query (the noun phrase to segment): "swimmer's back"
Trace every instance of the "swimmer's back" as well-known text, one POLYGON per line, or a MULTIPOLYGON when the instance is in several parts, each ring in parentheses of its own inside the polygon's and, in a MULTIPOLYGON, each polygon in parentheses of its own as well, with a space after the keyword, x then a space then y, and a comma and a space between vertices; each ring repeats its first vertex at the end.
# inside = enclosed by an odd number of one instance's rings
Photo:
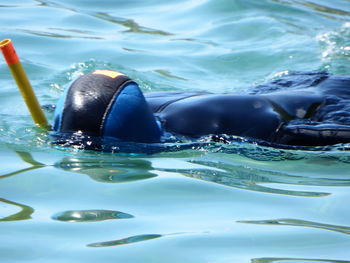
MULTIPOLYGON (((197 138, 204 135, 212 134, 225 134, 258 139, 286 144, 299 144, 299 140, 305 144, 305 137, 302 131, 311 133, 311 137, 306 140, 321 141, 320 137, 325 136, 325 126, 317 126, 329 119, 333 118, 336 125, 331 128, 337 131, 339 122, 345 116, 350 115, 350 111, 346 110, 347 101, 350 97, 350 77, 332 76, 325 73, 301 73, 296 75, 292 74, 260 86, 260 90, 256 90, 255 94, 245 95, 224 94, 220 95, 205 93, 160 93, 146 94, 146 99, 152 110, 162 123, 165 130, 177 134, 197 138), (285 131, 289 134, 293 131, 293 140, 284 136, 285 131), (334 107, 342 108, 334 112, 334 107)), ((347 135, 339 139, 340 142, 347 140, 347 135)), ((321 144, 327 144, 328 139, 321 142, 321 144)))

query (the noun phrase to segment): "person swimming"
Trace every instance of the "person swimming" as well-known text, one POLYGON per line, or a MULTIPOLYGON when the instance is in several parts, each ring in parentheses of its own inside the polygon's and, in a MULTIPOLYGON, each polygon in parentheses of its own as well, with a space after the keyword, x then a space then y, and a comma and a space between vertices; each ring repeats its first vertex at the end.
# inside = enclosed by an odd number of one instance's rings
POLYGON ((350 142, 350 76, 336 76, 324 72, 318 73, 298 73, 287 75, 279 79, 257 86, 247 94, 216 94, 205 92, 157 92, 143 94, 136 82, 118 72, 107 70, 97 70, 76 79, 62 96, 56 107, 54 118, 54 133, 59 134, 80 134, 100 138, 112 138, 118 141, 150 144, 167 142, 170 137, 191 139, 195 141, 205 136, 211 136, 212 140, 225 142, 227 137, 232 138, 242 137, 254 142, 266 142, 278 145, 303 146, 324 146, 350 142))

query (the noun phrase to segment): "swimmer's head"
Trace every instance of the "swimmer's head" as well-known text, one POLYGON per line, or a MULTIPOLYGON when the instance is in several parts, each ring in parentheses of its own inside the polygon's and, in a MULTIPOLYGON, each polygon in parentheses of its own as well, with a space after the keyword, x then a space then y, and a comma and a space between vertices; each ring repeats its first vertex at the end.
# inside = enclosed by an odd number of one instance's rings
POLYGON ((118 72, 107 70, 96 70, 95 72, 79 77, 64 93, 60 99, 56 107, 54 121, 54 131, 61 134, 80 133, 88 136, 101 137, 111 137, 122 141, 141 142, 151 143, 160 141, 161 131, 141 91, 136 83, 126 76, 118 72))

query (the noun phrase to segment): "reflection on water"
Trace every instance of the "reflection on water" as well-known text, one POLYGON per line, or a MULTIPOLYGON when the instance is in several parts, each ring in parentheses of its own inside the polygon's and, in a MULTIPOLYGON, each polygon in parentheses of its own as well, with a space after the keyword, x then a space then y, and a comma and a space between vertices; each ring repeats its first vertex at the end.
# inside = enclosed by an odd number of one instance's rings
POLYGON ((300 2, 298 1, 300 4, 313 9, 320 12, 330 14, 334 14, 344 16, 350 16, 350 12, 348 12, 344 10, 333 8, 323 5, 316 3, 309 2, 305 1, 306 2, 300 2))
MULTIPOLYGON (((49 1, 35 0, 44 6, 58 8, 70 11, 75 13, 82 14, 96 18, 109 23, 120 25, 127 28, 126 33, 131 33, 148 34, 166 36, 170 36, 174 34, 163 31, 142 26, 135 22, 134 20, 121 17, 116 17, 104 12, 90 12, 80 9, 69 8, 63 5, 49 1)), ((49 35, 52 37, 63 37, 58 35, 49 35)), ((95 38, 97 39, 103 39, 101 38, 95 38)))
POLYGON ((323 262, 328 263, 350 263, 350 261, 338 260, 318 259, 297 258, 296 258, 256 258, 251 260, 251 263, 285 263, 283 262, 290 263, 301 263, 305 262, 310 263, 319 263, 323 262))
POLYGON ((89 158, 66 158, 59 162, 55 164, 55 167, 67 171, 79 173, 87 175, 92 179, 99 182, 108 183, 122 183, 153 178, 157 175, 149 171, 153 169, 150 162, 146 160, 138 159, 120 158, 116 158, 113 160, 109 160, 89 158))
POLYGON ((2 218, 0 218, 0 221, 14 221, 31 219, 31 215, 34 213, 34 209, 32 207, 22 204, 18 203, 2 198, 0 198, 0 202, 15 206, 19 207, 21 210, 22 211, 18 212, 15 214, 2 218))
POLYGON ((52 218, 55 220, 66 222, 94 222, 115 219, 124 219, 133 218, 133 216, 129 214, 118 211, 106 210, 76 210, 74 211, 68 211, 62 212, 55 214, 52 218))
POLYGON ((27 29, 19 30, 17 30, 27 34, 31 34, 36 36, 49 37, 55 38, 70 39, 72 38, 77 39, 84 39, 97 40, 101 40, 104 38, 95 36, 91 36, 91 34, 87 34, 84 32, 80 32, 72 30, 66 30, 51 28, 49 28, 49 31, 45 31, 31 30, 27 29), (61 33, 63 32, 61 31, 65 31, 66 34, 61 33), (57 30, 57 33, 53 32, 57 30), (74 33, 72 34, 67 34, 68 33, 74 33))
POLYGON ((22 161, 31 165, 33 165, 32 166, 28 168, 22 169, 9 173, 4 174, 0 174, 0 179, 8 177, 15 175, 32 170, 33 170, 47 166, 45 164, 38 162, 35 160, 33 158, 31 154, 27 152, 24 152, 16 151, 17 155, 21 158, 22 161))
MULTIPOLYGON (((297 196, 314 197, 321 197, 331 194, 327 192, 306 191, 287 189, 283 189, 287 185, 305 186, 350 186, 350 179, 333 177, 327 178, 308 176, 307 172, 303 175, 295 175, 284 172, 277 171, 265 170, 244 165, 240 165, 234 162, 212 159, 206 159, 205 156, 196 158, 188 162, 189 166, 184 165, 180 168, 167 167, 157 168, 157 163, 153 168, 151 160, 127 157, 103 158, 108 156, 99 156, 94 155, 83 158, 71 157, 67 157, 54 164, 54 167, 61 170, 87 175, 92 179, 98 182, 109 183, 123 183, 149 179, 156 177, 155 169, 173 172, 177 172, 189 177, 212 182, 238 188, 262 192, 297 196), (199 165, 199 168, 194 167, 190 164, 199 165), (278 187, 278 184, 283 184, 283 187, 278 187), (276 188, 271 186, 276 184, 276 188)), ((16 152, 21 160, 33 166, 23 169, 2 175, 0 175, 0 179, 32 170, 45 167, 46 165, 33 159, 30 153, 22 152, 16 152)), ((305 164, 320 165, 335 165, 339 164, 338 158, 310 158, 305 160, 305 164)))
POLYGON ((156 234, 146 234, 144 235, 138 235, 125 238, 116 240, 103 242, 93 243, 86 245, 89 247, 106 247, 124 245, 138 242, 145 241, 162 237, 162 235, 156 234))
MULTIPOLYGON (((153 178, 157 176, 157 175, 149 171, 154 170, 149 161, 141 159, 123 158, 116 158, 112 160, 109 160, 105 158, 72 158, 68 157, 57 163, 53 167, 67 171, 88 175, 91 178, 96 181, 106 183, 122 183, 153 178)), ((17 152, 15 153, 20 157, 22 161, 31 165, 31 167, 0 175, 0 179, 8 177, 41 168, 48 166, 35 160, 34 160, 31 154, 27 152, 17 152)))
POLYGON ((124 32, 129 33, 134 33, 149 34, 166 36, 170 36, 173 34, 159 30, 149 28, 141 26, 131 19, 127 19, 119 17, 115 17, 107 13, 99 12, 96 13, 91 13, 92 16, 103 20, 112 23, 124 26, 125 27, 129 29, 124 32))
POLYGON ((315 228, 333 231, 338 232, 345 234, 350 234, 350 227, 342 226, 327 224, 319 223, 310 221, 295 219, 275 219, 271 220, 255 220, 249 221, 251 220, 236 221, 239 223, 255 224, 270 225, 282 225, 293 226, 306 227, 315 228))
POLYGON ((247 166, 243 166, 232 163, 221 161, 196 159, 189 162, 201 166, 198 168, 162 168, 162 170, 178 172, 186 176, 225 185, 227 186, 262 192, 297 196, 314 197, 320 197, 329 195, 330 193, 325 192, 307 191, 300 191, 277 188, 266 186, 273 184, 294 185, 298 186, 302 185, 319 186, 350 186, 350 179, 326 178, 321 178, 309 177, 307 175, 293 175, 286 173, 259 169, 247 166))
POLYGON ((321 3, 317 3, 309 1, 289 0, 272 0, 274 1, 283 4, 289 4, 295 6, 296 6, 300 5, 305 7, 310 8, 318 12, 322 15, 328 17, 326 18, 335 19, 342 19, 339 17, 335 17, 331 15, 347 16, 350 16, 350 12, 346 11, 347 10, 337 8, 333 8, 329 6, 323 5, 321 3))

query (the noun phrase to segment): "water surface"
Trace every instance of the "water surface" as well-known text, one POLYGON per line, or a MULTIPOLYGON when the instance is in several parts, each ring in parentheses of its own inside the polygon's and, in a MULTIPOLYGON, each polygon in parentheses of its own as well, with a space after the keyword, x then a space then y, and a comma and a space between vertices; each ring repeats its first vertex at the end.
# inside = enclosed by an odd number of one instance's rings
MULTIPOLYGON (((298 151, 275 149, 238 142, 232 145, 218 145, 150 155, 91 152, 53 147, 48 142, 46 133, 34 127, 4 62, 0 61, 0 159, 0 262, 173 262, 214 263, 242 262, 263 263, 326 262, 339 263, 350 262, 350 213, 348 207, 350 177, 348 144, 329 151, 298 151)), ((327 71, 335 74, 350 75, 350 2, 346 0, 325 1, 283 0, 235 0, 126 1, 54 0, 0 0, 0 39, 11 38, 42 104, 55 104, 62 91, 79 75, 101 68, 119 70, 135 79, 145 91, 176 91, 245 92, 254 85, 296 71, 327 71)), ((48 118, 52 121, 52 113, 47 112, 48 118)))

